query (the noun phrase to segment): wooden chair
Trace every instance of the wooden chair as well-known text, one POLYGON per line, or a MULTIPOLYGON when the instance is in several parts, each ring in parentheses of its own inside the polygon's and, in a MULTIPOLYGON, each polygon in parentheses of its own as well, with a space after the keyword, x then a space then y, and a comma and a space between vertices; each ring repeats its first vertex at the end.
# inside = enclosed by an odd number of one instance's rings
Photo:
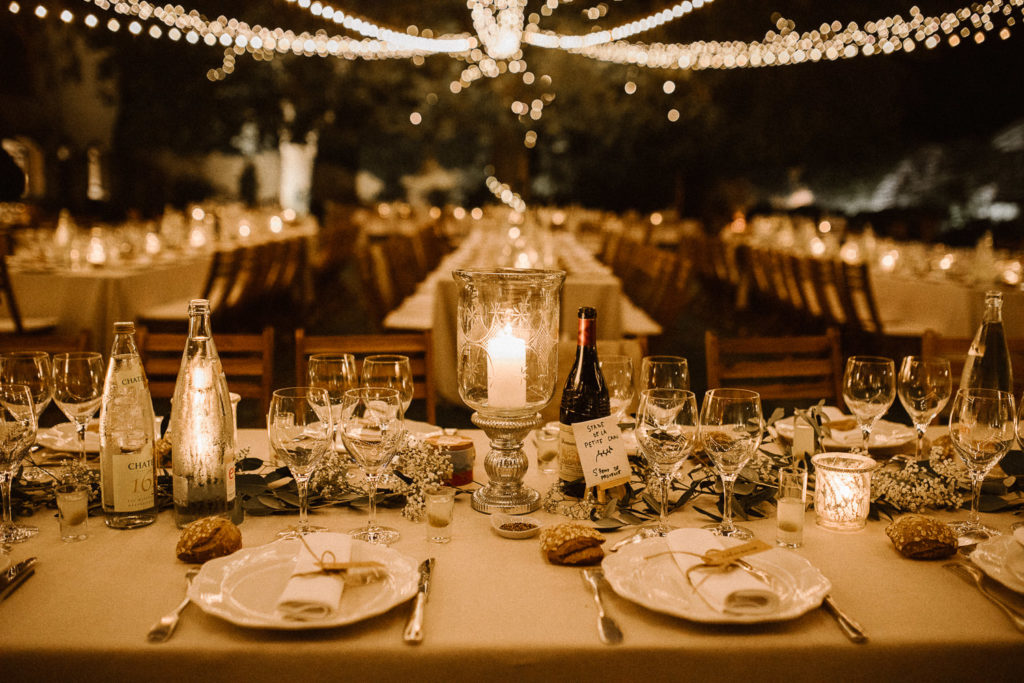
POLYGON ((35 333, 53 333, 58 323, 57 317, 27 317, 22 315, 16 299, 10 279, 6 261, 6 253, 0 253, 0 308, 6 308, 7 317, 0 317, 0 333, 12 333, 20 335, 35 333))
MULTIPOLYGON (((240 395, 244 399, 256 399, 259 403, 260 415, 264 416, 268 413, 273 387, 274 328, 267 325, 260 334, 216 334, 214 340, 230 390, 240 395)), ((185 334, 151 333, 144 327, 137 327, 136 337, 153 398, 172 398, 187 338, 185 334)))
POLYGON ((836 270, 835 280, 847 323, 861 331, 879 334, 883 333, 883 325, 876 304, 870 281, 867 263, 850 263, 840 260, 833 260, 833 266, 836 270))
POLYGON ((306 334, 303 328, 295 329, 295 356, 296 384, 308 385, 308 356, 317 353, 350 353, 357 357, 357 371, 361 373, 363 357, 376 354, 397 354, 409 356, 413 377, 414 387, 413 400, 425 400, 426 422, 436 424, 436 394, 434 384, 433 350, 430 332, 401 334, 316 336, 306 334))
MULTIPOLYGON (((947 359, 950 363, 954 395, 959 385, 968 353, 973 340, 969 338, 963 338, 945 337, 932 330, 926 330, 921 338, 921 355, 927 357, 938 357, 947 359)), ((1010 355, 1011 367, 1015 370, 1014 379, 1014 396, 1020 396, 1024 386, 1024 339, 1007 339, 1007 344, 1010 355)))
POLYGON ((794 403, 815 402, 823 398, 835 405, 843 407, 841 386, 843 371, 843 364, 839 331, 830 327, 824 335, 808 336, 722 338, 708 330, 705 337, 707 388, 728 387, 750 389, 760 393, 762 400, 769 400, 775 403, 794 403))
MULTIPOLYGON (((196 298, 209 299, 211 310, 215 315, 224 308, 224 302, 231 291, 241 266, 243 247, 236 247, 229 249, 216 251, 212 257, 210 267, 201 293, 196 298)), ((149 308, 137 314, 139 322, 149 328, 159 326, 166 327, 168 323, 187 323, 189 299, 170 302, 149 308)))
POLYGON ((38 334, 0 334, 0 352, 29 351, 45 351, 51 354, 90 350, 90 334, 88 330, 82 330, 76 335, 38 334))

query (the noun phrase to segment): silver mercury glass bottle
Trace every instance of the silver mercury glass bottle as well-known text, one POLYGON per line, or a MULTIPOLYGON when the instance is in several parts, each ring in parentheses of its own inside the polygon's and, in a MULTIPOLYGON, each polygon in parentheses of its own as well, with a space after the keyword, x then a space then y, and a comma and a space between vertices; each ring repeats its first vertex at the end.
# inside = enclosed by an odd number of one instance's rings
POLYGON ((154 439, 154 416, 150 392, 134 337, 134 322, 119 322, 114 325, 114 338, 100 407, 100 460, 102 505, 108 527, 120 529, 138 528, 153 523, 157 516, 154 439))
POLYGON ((209 300, 198 299, 190 302, 188 336, 173 396, 170 427, 172 448, 173 494, 176 525, 181 527, 199 518, 210 516, 224 516, 239 524, 242 520, 242 508, 236 504, 235 485, 235 445, 231 404, 227 383, 211 332, 209 300))

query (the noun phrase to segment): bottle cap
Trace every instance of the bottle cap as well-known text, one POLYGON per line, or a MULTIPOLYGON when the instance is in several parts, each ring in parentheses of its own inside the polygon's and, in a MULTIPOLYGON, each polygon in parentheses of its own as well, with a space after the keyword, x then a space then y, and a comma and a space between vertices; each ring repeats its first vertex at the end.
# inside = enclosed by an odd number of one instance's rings
POLYGON ((114 334, 134 334, 135 330, 135 326, 134 322, 114 322, 114 334))

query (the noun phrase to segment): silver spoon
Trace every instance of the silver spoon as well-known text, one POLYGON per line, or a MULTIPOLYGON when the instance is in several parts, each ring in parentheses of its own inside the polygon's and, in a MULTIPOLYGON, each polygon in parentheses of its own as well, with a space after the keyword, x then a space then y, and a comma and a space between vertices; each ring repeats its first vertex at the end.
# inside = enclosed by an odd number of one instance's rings
POLYGON ((186 575, 186 595, 179 605, 170 612, 161 618, 152 626, 147 635, 148 641, 152 643, 162 643, 169 639, 173 633, 178 623, 181 613, 190 601, 187 592, 192 580, 199 572, 200 567, 194 567, 189 569, 186 575))

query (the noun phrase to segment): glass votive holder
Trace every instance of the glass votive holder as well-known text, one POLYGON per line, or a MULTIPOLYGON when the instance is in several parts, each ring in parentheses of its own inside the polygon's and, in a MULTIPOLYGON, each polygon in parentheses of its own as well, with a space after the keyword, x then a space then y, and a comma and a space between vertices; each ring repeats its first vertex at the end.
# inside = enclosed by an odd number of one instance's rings
POLYGON ((856 531, 865 528, 870 506, 871 473, 877 466, 876 461, 869 457, 853 453, 832 452, 819 454, 811 457, 816 471, 814 504, 817 524, 826 529, 837 531, 856 531))
POLYGON ((780 468, 778 474, 777 525, 776 544, 781 547, 792 548, 797 548, 803 545, 803 531, 806 505, 807 471, 804 467, 797 465, 780 468))
POLYGON ((548 474, 556 473, 558 469, 557 459, 559 442, 559 428, 557 422, 552 422, 547 424, 541 429, 535 431, 533 436, 536 449, 536 456, 538 469, 541 473, 548 474))
POLYGON ((425 493, 425 513, 427 533, 427 541, 435 543, 448 543, 451 539, 451 528, 453 520, 455 489, 451 487, 438 487, 429 489, 425 493))
POLYGON ((63 542, 75 542, 87 539, 88 504, 90 487, 84 484, 64 483, 56 486, 55 491, 61 537, 63 542))

